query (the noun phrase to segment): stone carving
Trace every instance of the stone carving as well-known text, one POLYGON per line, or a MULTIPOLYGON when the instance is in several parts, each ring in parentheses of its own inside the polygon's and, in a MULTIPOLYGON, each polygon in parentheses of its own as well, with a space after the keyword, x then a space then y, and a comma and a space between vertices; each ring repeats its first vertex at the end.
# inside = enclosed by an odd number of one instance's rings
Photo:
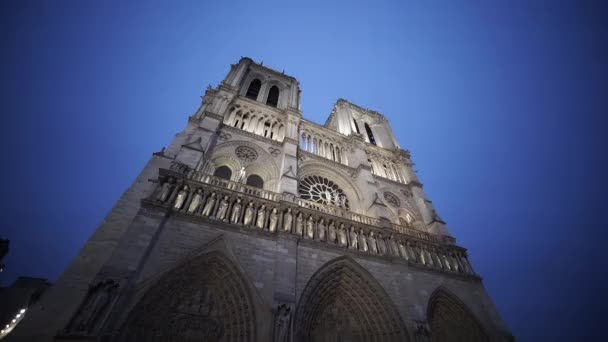
POLYGON ((176 210, 180 210, 185 202, 187 198, 188 194, 188 187, 189 186, 185 185, 184 186, 178 193, 174 203, 174 209, 176 210))
POLYGON ((279 306, 275 316, 274 335, 273 342, 289 342, 289 335, 291 324, 291 308, 284 304, 279 306))
POLYGON ((167 181, 162 184, 161 189, 156 198, 159 202, 164 202, 168 199, 175 184, 175 178, 171 177, 169 177, 167 181))
POLYGON ((244 183, 246 178, 246 174, 245 169, 243 166, 239 171, 237 178, 237 182, 240 183, 244 183))
POLYGON ((215 192, 212 192, 212 193, 209 198, 208 198, 202 213, 205 216, 210 216, 212 212, 212 210, 215 204, 216 200, 216 196, 215 192))
POLYGON ((72 333, 89 335, 95 333, 100 327, 118 291, 118 284, 111 280, 99 282, 95 285, 90 287, 84 300, 66 329, 68 333, 72 333))
POLYGON ((268 149, 270 154, 274 157, 276 157, 281 154, 281 149, 270 146, 268 149))
POLYGON ((431 335, 429 329, 429 327, 427 323, 423 321, 415 321, 415 325, 414 336, 415 342, 430 342, 431 340, 431 335))
POLYGON ((371 230, 368 239, 369 251, 374 254, 377 254, 378 252, 376 241, 376 239, 374 236, 374 232, 372 231, 371 230))
POLYGON ((222 141, 226 141, 231 139, 232 137, 232 135, 228 133, 223 132, 219 132, 218 139, 218 140, 222 141))
POLYGON ((258 211, 257 213, 256 226, 257 227, 261 229, 264 229, 265 227, 265 220, 266 216, 265 205, 262 205, 258 211))
POLYGON ((302 199, 304 199, 323 204, 337 206, 349 209, 349 203, 342 189, 341 189, 332 181, 326 178, 315 175, 312 175, 305 178, 299 182, 298 190, 302 199))
POLYGON ((218 211, 216 217, 219 220, 225 220, 227 221, 226 215, 228 211, 229 201, 228 202, 228 197, 226 194, 220 202, 218 211))
POLYGON ((358 249, 358 235, 353 226, 351 226, 350 229, 349 238, 350 242, 349 247, 351 249, 358 249))
POLYGON ((403 241, 399 241, 398 245, 401 256, 403 258, 407 260, 409 260, 409 256, 407 250, 407 249, 404 244, 403 241))
POLYGON ((301 212, 297 214, 296 220, 295 231, 296 235, 301 236, 303 235, 303 216, 301 212))
POLYGON ((400 201, 398 197, 394 194, 390 192, 387 191, 383 193, 383 196, 387 203, 394 207, 400 207, 400 201))
POLYGON ((339 228, 338 233, 338 242, 339 246, 343 247, 347 247, 348 243, 347 233, 343 223, 342 223, 339 228))
POLYGON ((234 204, 232 210, 230 221, 232 223, 239 223, 239 221, 241 210, 242 209, 241 198, 237 198, 237 200, 234 204))
POLYGON ((336 237, 337 237, 335 225, 333 221, 331 221, 329 225, 328 232, 328 242, 332 243, 336 243, 336 237))
POLYGON ((245 225, 250 225, 252 224, 255 210, 253 207, 253 203, 254 202, 250 201, 247 206, 246 210, 245 211, 243 223, 245 225))
POLYGON ((382 234, 379 234, 377 241, 378 249, 378 253, 381 255, 386 255, 387 253, 387 248, 385 243, 384 238, 382 234))
POLYGON ((309 216, 309 217, 306 223, 306 233, 305 238, 309 239, 313 239, 314 237, 314 224, 312 216, 309 216))
POLYGON ((393 234, 390 234, 389 239, 388 237, 388 242, 391 252, 394 256, 399 257, 399 249, 395 240, 394 239, 393 234))
POLYGON ((247 162, 251 162, 255 161, 258 157, 257 153, 254 149, 247 146, 239 146, 235 149, 235 153, 238 158, 243 161, 247 162))
POLYGON ((283 222, 283 231, 286 232, 291 232, 293 217, 292 213, 291 212, 291 208, 288 208, 284 215, 283 222))
POLYGON ((325 241, 326 239, 326 228, 323 217, 320 221, 319 221, 317 229, 318 231, 317 237, 319 241, 325 241))
POLYGON ((187 212, 191 214, 193 213, 197 213, 203 202, 202 191, 202 189, 198 188, 194 194, 189 206, 188 207, 187 212))
POLYGON ((359 237, 359 250, 366 252, 368 251, 368 246, 366 237, 364 232, 363 229, 360 229, 358 239, 359 237))
POLYGON ((270 214, 269 224, 269 228, 268 226, 270 232, 275 232, 277 228, 278 218, 278 213, 276 208, 273 208, 270 214))

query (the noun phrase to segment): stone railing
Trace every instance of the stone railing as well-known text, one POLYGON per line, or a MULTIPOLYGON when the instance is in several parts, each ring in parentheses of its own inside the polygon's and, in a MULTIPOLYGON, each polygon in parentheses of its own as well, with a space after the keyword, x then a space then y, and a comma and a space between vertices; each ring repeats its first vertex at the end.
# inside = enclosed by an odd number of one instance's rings
POLYGON ((278 194, 228 181, 221 182, 215 177, 197 179, 197 174, 186 172, 190 177, 181 172, 161 169, 157 188, 144 202, 150 205, 160 206, 176 212, 194 217, 199 217, 273 234, 293 234, 305 240, 339 248, 344 248, 354 252, 403 260, 417 265, 447 272, 476 276, 467 259, 466 250, 455 245, 432 239, 408 230, 402 231, 358 221, 338 215, 326 208, 298 201, 292 202, 279 200, 278 194))

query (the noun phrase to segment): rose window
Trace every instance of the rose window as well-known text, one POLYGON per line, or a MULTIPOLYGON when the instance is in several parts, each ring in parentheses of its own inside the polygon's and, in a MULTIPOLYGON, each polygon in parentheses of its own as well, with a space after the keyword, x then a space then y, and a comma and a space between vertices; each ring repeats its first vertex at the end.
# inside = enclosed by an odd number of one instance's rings
POLYGON ((347 198, 343 191, 333 182, 323 177, 312 175, 314 176, 309 176, 299 182, 299 193, 301 198, 319 203, 341 207, 345 208, 349 208, 349 203, 347 198))
POLYGON ((390 192, 384 192, 383 196, 387 203, 394 207, 399 207, 400 205, 400 201, 398 197, 394 194, 390 192))
POLYGON ((253 149, 249 147, 245 146, 240 146, 236 148, 235 153, 238 158, 246 162, 251 162, 256 160, 258 156, 257 152, 253 149))

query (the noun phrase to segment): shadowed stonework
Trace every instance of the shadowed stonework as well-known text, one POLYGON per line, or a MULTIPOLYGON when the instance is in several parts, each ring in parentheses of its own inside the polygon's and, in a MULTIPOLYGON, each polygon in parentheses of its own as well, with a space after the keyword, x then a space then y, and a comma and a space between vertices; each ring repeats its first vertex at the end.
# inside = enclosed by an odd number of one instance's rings
POLYGON ((52 288, 33 307, 7 339, 11 341, 462 341, 508 341, 512 339, 468 259, 467 250, 458 246, 417 180, 409 152, 400 148, 384 115, 338 99, 324 126, 305 120, 300 109, 300 89, 297 79, 242 58, 216 88, 208 88, 199 109, 189 117, 186 126, 166 149, 155 153, 131 187, 125 193, 52 288))

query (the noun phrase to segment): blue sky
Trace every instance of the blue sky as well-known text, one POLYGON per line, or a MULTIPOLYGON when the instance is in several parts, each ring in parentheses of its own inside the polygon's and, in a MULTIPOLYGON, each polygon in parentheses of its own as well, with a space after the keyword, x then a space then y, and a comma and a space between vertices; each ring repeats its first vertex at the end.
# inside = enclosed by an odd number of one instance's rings
POLYGON ((242 55, 298 78, 301 85, 304 117, 323 124, 338 97, 386 114, 403 148, 410 150, 424 188, 460 245, 468 248, 473 263, 503 317, 519 341, 567 341, 592 337, 599 320, 599 303, 604 283, 600 280, 608 268, 600 243, 607 225, 604 195, 607 156, 603 134, 608 110, 608 14, 601 1, 487 1, 253 2, 5 1, 0 6, 2 121, 0 137, 4 153, 0 236, 11 238, 11 249, 0 282, 6 286, 19 274, 56 279, 153 153, 167 145, 198 106, 206 85, 217 85, 242 55))

